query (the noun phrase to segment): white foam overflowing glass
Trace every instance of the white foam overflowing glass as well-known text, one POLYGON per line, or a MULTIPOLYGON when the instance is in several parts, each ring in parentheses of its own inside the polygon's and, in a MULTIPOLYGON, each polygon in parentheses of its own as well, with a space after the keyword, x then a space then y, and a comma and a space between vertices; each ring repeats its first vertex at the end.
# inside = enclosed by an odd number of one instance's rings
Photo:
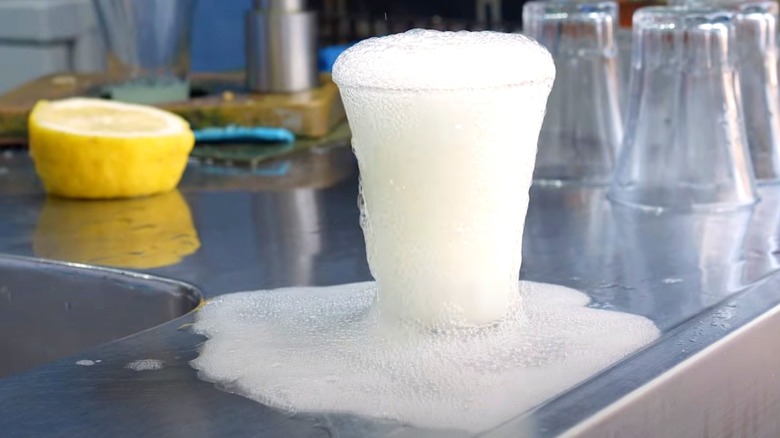
POLYGON ((339 86, 353 136, 353 147, 358 160, 362 184, 361 213, 370 269, 378 284, 377 308, 383 316, 417 322, 427 326, 442 326, 487 324, 503 317, 517 299, 523 230, 540 129, 547 99, 554 77, 554 65, 548 52, 534 41, 521 35, 489 32, 442 32, 415 30, 402 34, 364 41, 343 54, 334 66, 334 80, 339 86))

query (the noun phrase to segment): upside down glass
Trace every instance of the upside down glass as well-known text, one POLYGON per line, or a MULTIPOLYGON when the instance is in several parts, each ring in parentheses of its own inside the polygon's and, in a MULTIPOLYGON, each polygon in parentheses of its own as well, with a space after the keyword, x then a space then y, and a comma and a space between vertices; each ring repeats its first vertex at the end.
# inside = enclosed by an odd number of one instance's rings
POLYGON ((740 95, 744 113, 748 146, 756 178, 759 183, 775 183, 780 181, 780 91, 778 87, 777 56, 777 35, 778 3, 763 1, 761 2, 749 2, 733 7, 736 14, 736 42, 738 54, 738 67, 740 83, 740 95))
POLYGON ((616 38, 618 19, 618 7, 614 1, 591 1, 571 0, 545 1, 526 2, 523 9, 524 33, 544 45, 553 55, 557 72, 540 136, 534 180, 538 182, 556 183, 571 182, 606 184, 612 175, 616 156, 623 133, 620 96, 621 89, 616 38))
POLYGON ((352 133, 352 145, 359 164, 362 191, 361 222, 365 236, 369 267, 378 284, 377 307, 383 315, 441 326, 487 324, 503 317, 518 294, 523 232, 536 151, 536 143, 555 69, 547 51, 520 35, 416 30, 394 36, 395 40, 373 53, 374 60, 355 60, 342 54, 334 68, 334 80, 339 87, 352 133), (481 38, 510 43, 492 57, 490 41, 480 46, 481 38), (504 78, 499 82, 479 83, 490 76, 504 78))
POLYGON ((633 51, 625 135, 619 160, 609 192, 610 199, 624 204, 656 210, 725 210, 752 204, 757 201, 753 171, 748 152, 742 109, 737 94, 737 74, 734 51, 735 13, 714 8, 664 7, 650 7, 636 11, 633 20, 633 51))
POLYGON ((109 74, 111 81, 106 90, 112 99, 146 104, 185 100, 189 97, 189 45, 193 10, 196 0, 93 0, 97 11, 101 30, 108 50, 109 74))
POLYGON ((757 182, 762 183, 780 183, 780 90, 778 86, 777 26, 778 18, 778 5, 776 1, 736 0, 677 0, 675 4, 693 7, 701 6, 718 8, 735 13, 735 55, 737 68, 739 75, 739 97, 744 113, 748 146, 757 182))

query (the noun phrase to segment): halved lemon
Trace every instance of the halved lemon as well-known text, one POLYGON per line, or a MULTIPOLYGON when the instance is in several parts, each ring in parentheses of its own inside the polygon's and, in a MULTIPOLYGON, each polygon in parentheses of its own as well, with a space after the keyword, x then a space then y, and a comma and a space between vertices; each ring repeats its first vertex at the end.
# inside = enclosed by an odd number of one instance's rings
POLYGON ((178 185, 194 143, 194 136, 187 122, 179 116, 153 107, 87 98, 71 98, 52 102, 42 101, 35 106, 29 117, 29 147, 36 169, 47 193, 66 197, 97 199, 133 197, 170 191, 178 185))

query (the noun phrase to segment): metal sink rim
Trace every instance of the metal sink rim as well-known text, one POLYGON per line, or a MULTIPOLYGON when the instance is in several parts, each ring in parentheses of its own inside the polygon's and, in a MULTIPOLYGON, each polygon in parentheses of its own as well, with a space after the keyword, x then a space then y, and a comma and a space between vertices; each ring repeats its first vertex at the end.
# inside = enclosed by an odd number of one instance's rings
MULTIPOLYGON (((10 267, 23 266, 27 269, 44 266, 66 275, 75 271, 82 275, 104 276, 109 278, 148 283, 161 284, 183 292, 184 301, 192 305, 190 310, 176 317, 114 339, 92 345, 76 353, 33 366, 19 373, 4 376, 0 376, 0 381, 33 372, 39 369, 82 354, 88 351, 100 348, 110 344, 118 343, 146 332, 158 330, 162 327, 190 317, 205 304, 206 299, 202 289, 193 284, 175 279, 141 272, 80 263, 54 260, 34 257, 12 255, 5 253, 0 253, 0 263, 4 263, 10 267)), ((160 293, 169 293, 169 291, 163 291, 160 293)))

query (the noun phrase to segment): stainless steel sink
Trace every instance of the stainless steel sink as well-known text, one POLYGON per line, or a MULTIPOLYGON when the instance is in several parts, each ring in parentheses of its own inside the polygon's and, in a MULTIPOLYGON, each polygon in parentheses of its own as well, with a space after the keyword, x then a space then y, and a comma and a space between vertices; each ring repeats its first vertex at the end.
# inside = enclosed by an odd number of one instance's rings
POLYGON ((21 372, 39 365, 76 354, 94 346, 139 332, 183 315, 197 307, 201 300, 200 291, 186 284, 161 278, 109 269, 18 257, 0 256, 0 378, 21 372))

